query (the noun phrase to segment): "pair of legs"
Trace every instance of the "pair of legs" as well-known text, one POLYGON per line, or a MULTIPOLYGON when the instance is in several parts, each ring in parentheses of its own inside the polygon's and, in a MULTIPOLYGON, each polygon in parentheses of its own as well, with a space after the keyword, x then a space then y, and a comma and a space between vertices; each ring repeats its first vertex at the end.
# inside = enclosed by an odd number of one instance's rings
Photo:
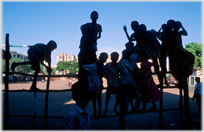
MULTIPOLYGON (((142 110, 144 110, 145 112, 147 103, 146 101, 142 101, 143 106, 142 110)), ((156 103, 154 102, 152 102, 153 107, 149 110, 157 110, 156 103)))
POLYGON ((132 111, 136 111, 139 110, 142 100, 141 99, 137 99, 136 97, 135 102, 135 107, 133 104, 133 98, 131 98, 130 101, 129 101, 132 108, 131 112, 132 111))
MULTIPOLYGON (((120 95, 119 90, 120 89, 117 90, 115 96, 116 94, 116 100, 114 108, 114 111, 118 116, 119 114, 117 110, 117 108, 120 102, 120 98, 119 93, 120 95)), ((105 116, 107 112, 108 105, 110 98, 111 93, 107 91, 106 94, 105 106, 105 110, 102 116, 105 116)), ((117 89, 117 88, 116 87, 116 89, 117 89)), ((107 90, 108 90, 108 89, 107 88, 107 90)))
POLYGON ((94 118, 100 118, 101 116, 101 108, 102 104, 101 97, 101 93, 94 93, 93 98, 92 96, 92 101, 94 112, 93 116, 91 117, 94 118), (98 107, 99 109, 97 117, 96 115, 97 112, 96 107, 96 99, 98 102, 98 107))
POLYGON ((16 66, 17 67, 19 65, 26 65, 31 64, 32 66, 30 67, 34 70, 35 70, 33 82, 30 88, 30 90, 41 90, 37 88, 37 80, 38 74, 40 71, 40 63, 36 61, 27 61, 25 62, 21 62, 17 63, 13 62, 11 66, 12 71, 14 72, 16 66))

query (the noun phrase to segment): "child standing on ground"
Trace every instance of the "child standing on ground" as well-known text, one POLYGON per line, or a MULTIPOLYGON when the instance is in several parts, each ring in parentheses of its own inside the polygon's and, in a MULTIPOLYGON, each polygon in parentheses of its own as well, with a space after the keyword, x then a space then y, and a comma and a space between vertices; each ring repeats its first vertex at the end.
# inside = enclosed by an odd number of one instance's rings
POLYGON ((74 84, 73 85, 71 89, 72 91, 72 98, 76 103, 74 109, 71 110, 65 117, 62 124, 62 128, 69 130, 89 130, 90 128, 90 120, 89 115, 85 109, 88 104, 88 103, 90 100, 89 90, 88 85, 87 83, 78 82, 74 84))
POLYGON ((110 99, 110 95, 113 94, 117 95, 116 96, 116 100, 115 104, 114 111, 116 114, 119 114, 117 110, 116 110, 118 106, 120 101, 119 94, 119 67, 117 62, 119 55, 117 52, 112 52, 111 55, 111 60, 113 61, 107 64, 106 63, 106 68, 107 66, 109 76, 108 77, 108 85, 106 93, 105 108, 105 110, 102 116, 105 116, 107 112, 108 104, 110 99))
POLYGON ((141 100, 142 94, 140 89, 134 79, 135 74, 133 69, 129 61, 130 55, 129 51, 127 50, 123 50, 122 54, 122 58, 120 64, 120 74, 121 84, 121 88, 125 91, 124 95, 125 93, 125 111, 127 111, 129 102, 132 97, 134 97, 139 100, 141 100))
POLYGON ((96 118, 99 119, 101 116, 101 107, 102 105, 101 96, 103 88, 103 82, 102 78, 104 77, 104 78, 108 79, 108 72, 107 68, 104 64, 106 61, 108 57, 108 54, 106 52, 102 52, 99 57, 99 61, 98 59, 97 64, 98 72, 101 83, 100 93, 96 95, 96 98, 94 101, 93 99, 93 106, 96 107, 96 100, 97 98, 98 102, 99 110, 98 114, 96 118))
POLYGON ((200 77, 196 77, 195 80, 197 83, 195 86, 194 94, 192 100, 193 98, 193 102, 196 97, 196 101, 199 109, 199 115, 201 118, 201 98, 202 100, 201 93, 201 86, 202 86, 200 81, 200 77))
POLYGON ((155 102, 159 100, 163 96, 161 92, 160 92, 153 79, 151 73, 151 65, 149 61, 148 63, 148 57, 146 52, 145 51, 141 51, 139 54, 141 57, 142 62, 141 65, 141 79, 140 81, 143 85, 143 106, 142 110, 146 110, 146 107, 147 103, 151 103, 153 104, 153 108, 152 106, 151 110, 157 110, 157 108, 155 102))

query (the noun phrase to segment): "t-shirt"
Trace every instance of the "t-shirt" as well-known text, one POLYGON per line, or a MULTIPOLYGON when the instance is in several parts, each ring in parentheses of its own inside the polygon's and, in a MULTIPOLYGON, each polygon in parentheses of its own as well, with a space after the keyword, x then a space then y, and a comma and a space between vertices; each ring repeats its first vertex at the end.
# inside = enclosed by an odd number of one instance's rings
POLYGON ((119 87, 119 68, 117 63, 117 66, 114 66, 112 63, 112 62, 108 63, 107 62, 106 66, 108 70, 109 75, 108 78, 108 87, 120 88, 119 87))
POLYGON ((88 81, 89 90, 95 92, 95 93, 99 93, 100 91, 101 83, 98 73, 97 64, 95 63, 91 63, 93 64, 84 64, 83 67, 85 70, 86 68, 88 81))
POLYGON ((90 120, 88 112, 85 109, 85 111, 80 108, 76 103, 74 109, 71 110, 65 117, 62 124, 62 127, 69 130, 77 129, 80 130, 90 130, 90 120))
POLYGON ((131 70, 133 72, 134 71, 131 65, 128 60, 122 59, 121 58, 120 67, 120 72, 121 84, 126 84, 130 83, 134 85, 137 85, 133 78, 133 77, 130 72, 131 70))
POLYGON ((195 85, 195 94, 201 94, 201 83, 199 81, 199 83, 195 85))
POLYGON ((44 60, 48 62, 50 59, 51 51, 48 51, 47 49, 47 45, 40 43, 38 43, 33 46, 29 47, 28 52, 27 50, 28 55, 28 59, 32 61, 44 61, 44 60))

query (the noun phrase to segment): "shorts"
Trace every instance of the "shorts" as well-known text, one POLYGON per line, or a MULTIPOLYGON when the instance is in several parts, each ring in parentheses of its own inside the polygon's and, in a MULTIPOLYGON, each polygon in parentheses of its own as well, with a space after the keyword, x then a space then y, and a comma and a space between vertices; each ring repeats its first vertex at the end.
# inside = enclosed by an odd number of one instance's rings
POLYGON ((106 95, 107 94, 118 94, 119 92, 119 88, 111 87, 107 87, 106 95))

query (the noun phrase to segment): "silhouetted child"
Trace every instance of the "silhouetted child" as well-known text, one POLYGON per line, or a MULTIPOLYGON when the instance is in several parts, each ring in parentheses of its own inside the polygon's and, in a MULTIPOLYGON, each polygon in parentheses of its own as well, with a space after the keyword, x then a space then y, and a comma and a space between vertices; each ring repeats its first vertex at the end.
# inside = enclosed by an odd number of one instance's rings
POLYGON ((32 64, 31 69, 35 70, 33 83, 32 84, 30 88, 30 90, 34 91, 37 90, 41 90, 37 88, 37 84, 36 83, 38 74, 40 70, 40 64, 41 64, 46 67, 47 71, 50 72, 52 71, 51 66, 51 53, 55 48, 56 50, 57 46, 56 42, 51 40, 51 42, 50 40, 46 46, 46 44, 38 43, 30 47, 29 48, 27 52, 28 54, 28 58, 30 61, 15 63, 14 61, 11 66, 12 71, 14 71, 15 67, 19 65, 23 65, 32 64), (44 64, 44 62, 42 61, 44 61, 48 62, 48 66, 44 64))
POLYGON ((143 85, 143 106, 142 110, 146 110, 146 104, 148 103, 152 103, 153 105, 152 109, 150 110, 157 110, 157 108, 155 102, 159 100, 163 96, 161 92, 160 92, 153 79, 151 73, 151 65, 153 65, 149 62, 148 61, 148 57, 146 52, 144 51, 140 51, 139 56, 141 56, 142 63, 141 64, 141 79, 140 81, 143 85))
POLYGON ((98 14, 96 11, 94 11, 91 13, 91 17, 92 21, 91 23, 87 23, 81 26, 82 36, 80 43, 79 49, 80 47, 80 52, 78 56, 79 56, 79 64, 80 66, 83 65, 84 58, 86 57, 87 53, 88 52, 92 52, 96 53, 97 49, 97 38, 98 40, 101 36, 102 28, 100 24, 97 24, 98 14))
POLYGON ((134 79, 135 73, 129 61, 130 55, 129 51, 127 50, 123 50, 122 54, 122 58, 120 64, 120 72, 121 86, 122 84, 121 88, 124 89, 125 93, 124 92, 125 96, 125 111, 127 111, 129 102, 132 97, 136 97, 136 99, 141 100, 142 95, 141 90, 138 85, 135 81, 134 79))
POLYGON ((77 82, 75 83, 74 83, 71 89, 72 91, 72 98, 76 103, 74 109, 71 110, 65 117, 62 124, 62 128, 69 130, 89 130, 90 128, 90 120, 89 115, 85 108, 88 104, 91 98, 90 99, 90 95, 88 85, 87 83, 77 82))
MULTIPOLYGON (((103 88, 103 81, 102 79, 103 77, 107 79, 109 75, 108 76, 108 71, 106 66, 104 64, 106 61, 108 57, 108 54, 106 52, 102 52, 99 57, 99 60, 97 61, 97 65, 99 77, 101 81, 101 84, 100 93, 96 95, 96 98, 94 101, 93 99, 93 108, 94 106, 96 111, 96 100, 97 98, 98 102, 99 110, 98 114, 96 118, 99 119, 101 116, 101 107, 102 105, 101 96, 103 88)), ((94 114, 93 117, 95 116, 94 114)))
MULTIPOLYGON (((182 44, 182 40, 181 36, 187 36, 188 34, 187 32, 179 21, 177 21, 172 24, 173 26, 173 30, 171 33, 171 37, 169 49, 169 64, 170 70, 175 79, 179 82, 178 80, 180 80, 181 76, 186 77, 187 77, 192 74, 193 70, 193 66, 195 58, 195 56, 191 53, 185 49, 183 48, 182 44)), ((183 84, 186 85, 188 84, 183 84)))
MULTIPOLYGON (((134 71, 135 76, 134 77, 135 82, 139 85, 140 74, 140 70, 137 65, 136 62, 137 64, 137 59, 138 55, 137 54, 133 52, 134 46, 135 45, 131 42, 127 42, 125 46, 127 51, 131 54, 130 55, 129 61, 134 71)), ((138 110, 140 106, 141 101, 139 98, 138 102, 136 99, 135 104, 135 108, 133 105, 133 101, 134 100, 130 99, 130 104, 132 107, 132 111, 138 110), (137 105, 137 109, 136 107, 137 105)), ((135 98, 134 96, 133 98, 135 98)))
POLYGON ((196 101, 199 109, 199 117, 203 117, 201 115, 201 98, 202 100, 201 94, 202 96, 201 92, 201 88, 202 86, 200 81, 200 77, 196 77, 195 80, 197 83, 195 86, 194 94, 192 100, 193 100, 193 102, 196 97, 196 101))
POLYGON ((110 95, 113 94, 117 95, 116 96, 116 100, 115 104, 114 111, 116 114, 119 114, 117 110, 117 108, 119 104, 120 100, 119 95, 120 94, 119 87, 120 82, 119 81, 119 67, 117 62, 119 55, 117 52, 112 52, 111 54, 111 58, 112 62, 106 64, 106 66, 108 70, 108 74, 109 74, 107 83, 108 85, 106 93, 105 108, 105 110, 102 116, 105 116, 107 112, 108 104, 110 99, 110 95))

